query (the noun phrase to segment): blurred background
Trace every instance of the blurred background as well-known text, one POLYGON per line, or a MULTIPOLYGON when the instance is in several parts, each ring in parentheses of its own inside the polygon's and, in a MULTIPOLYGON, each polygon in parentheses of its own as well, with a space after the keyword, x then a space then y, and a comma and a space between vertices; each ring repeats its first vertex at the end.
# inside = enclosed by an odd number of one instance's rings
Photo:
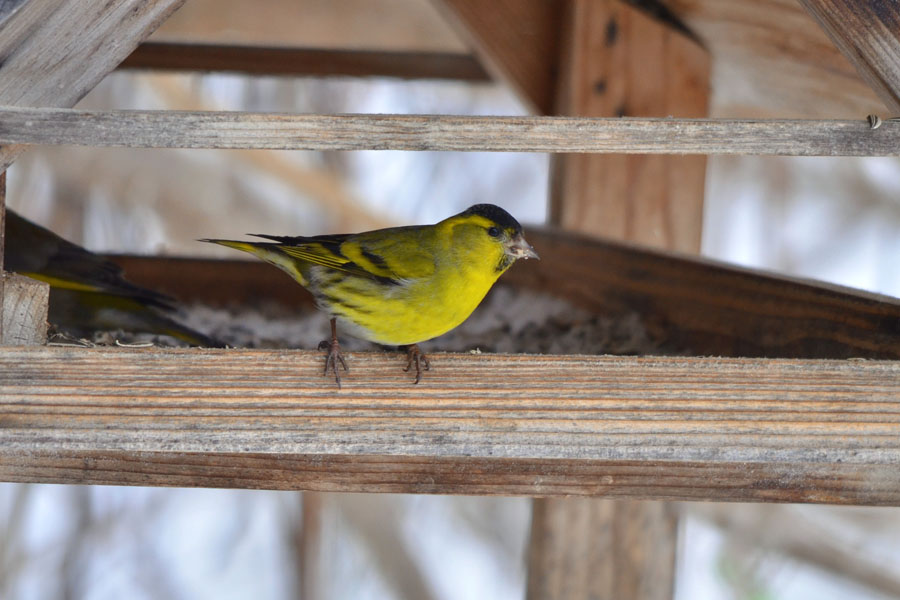
MULTIPOLYGON (((0 484, 0 598, 384 598, 524 598, 531 501, 523 498, 477 498, 0 484)), ((398 224, 431 223, 483 201, 503 206, 527 226, 547 222, 550 159, 538 154, 397 152, 308 152, 111 149, 50 147, 30 149, 9 170, 7 206, 70 240, 100 253, 235 257, 229 250, 194 241, 203 237, 240 237, 249 231, 295 235, 357 231, 398 224)), ((707 161, 701 254, 729 262, 900 297, 900 163, 897 159, 714 157, 707 161)), ((676 598, 900 598, 900 512, 894 509, 680 503, 676 598)), ((504 83, 380 78, 258 76, 118 70, 110 75, 77 106, 92 109, 238 110, 298 113, 413 113, 523 115, 532 110, 504 83)), ((734 35, 736 2, 674 3, 713 54, 709 113, 715 116, 863 118, 879 105, 843 62, 838 68, 798 51, 788 57, 757 53, 764 35, 825 44, 811 21, 789 32, 803 13, 793 0, 769 1, 770 19, 789 16, 781 30, 772 30, 765 18, 741 12, 744 35, 734 35)), ((287 10, 279 0, 249 3, 191 0, 154 35, 153 40, 468 53, 467 42, 427 0, 303 1, 287 10)))

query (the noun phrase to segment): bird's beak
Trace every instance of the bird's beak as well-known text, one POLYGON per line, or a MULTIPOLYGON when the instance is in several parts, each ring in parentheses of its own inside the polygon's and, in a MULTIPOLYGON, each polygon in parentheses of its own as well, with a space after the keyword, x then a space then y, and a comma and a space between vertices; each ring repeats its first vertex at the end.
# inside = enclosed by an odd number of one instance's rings
POLYGON ((505 253, 517 259, 523 258, 526 259, 530 258, 539 259, 539 257, 532 246, 525 240, 523 234, 519 233, 509 241, 506 247, 505 253))

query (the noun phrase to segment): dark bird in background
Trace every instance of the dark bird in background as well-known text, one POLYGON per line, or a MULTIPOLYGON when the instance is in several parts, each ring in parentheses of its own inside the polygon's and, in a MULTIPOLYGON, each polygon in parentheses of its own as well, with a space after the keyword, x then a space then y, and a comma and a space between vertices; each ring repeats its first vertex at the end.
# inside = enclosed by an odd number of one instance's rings
POLYGON ((222 343, 176 322, 167 315, 175 310, 174 300, 158 292, 132 284, 125 279, 119 266, 69 241, 7 209, 5 221, 5 269, 48 283, 50 288, 48 321, 58 329, 75 336, 88 336, 95 331, 119 330, 167 335, 196 346, 223 347, 222 343))

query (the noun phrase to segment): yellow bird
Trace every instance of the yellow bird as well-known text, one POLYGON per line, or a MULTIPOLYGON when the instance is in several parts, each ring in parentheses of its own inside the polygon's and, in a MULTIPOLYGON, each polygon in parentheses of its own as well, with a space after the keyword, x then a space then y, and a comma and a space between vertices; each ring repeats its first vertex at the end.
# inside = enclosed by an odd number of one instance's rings
POLYGON ((86 336, 95 331, 122 329, 128 331, 168 335, 193 345, 211 347, 224 346, 221 342, 177 322, 167 316, 175 311, 176 307, 172 299, 156 291, 133 284, 125 279, 120 268, 112 262, 73 243, 7 209, 5 223, 5 256, 7 269, 47 283, 50 287, 48 320, 60 330, 79 336, 86 336))
POLYGON ((421 380, 422 365, 427 371, 431 366, 416 344, 436 337, 460 325, 480 303, 497 279, 519 258, 539 258, 524 236, 521 225, 506 211, 495 205, 479 204, 433 225, 397 227, 352 234, 293 237, 251 234, 274 242, 252 242, 216 239, 201 240, 248 252, 282 269, 312 293, 318 307, 330 316, 332 338, 319 347, 327 350, 325 374, 331 369, 340 388, 339 364, 349 370, 341 354, 337 334, 337 323, 353 336, 381 344, 408 347, 407 372, 415 363, 417 384, 421 380))

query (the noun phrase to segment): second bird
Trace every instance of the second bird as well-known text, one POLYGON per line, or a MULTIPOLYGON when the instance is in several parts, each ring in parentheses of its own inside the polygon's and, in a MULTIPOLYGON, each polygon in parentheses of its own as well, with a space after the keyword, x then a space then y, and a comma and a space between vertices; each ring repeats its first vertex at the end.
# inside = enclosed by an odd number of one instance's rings
POLYGON ((409 355, 408 370, 415 364, 417 384, 430 365, 416 344, 434 338, 460 325, 480 303, 497 279, 519 258, 539 258, 524 236, 521 225, 506 211, 494 205, 479 204, 433 225, 398 227, 353 234, 290 237, 254 234, 273 242, 254 242, 214 239, 202 240, 249 252, 282 269, 312 293, 319 308, 331 317, 331 340, 327 344, 326 373, 331 369, 340 387, 339 363, 347 370, 337 338, 336 324, 354 336, 384 345, 407 346, 409 355))

